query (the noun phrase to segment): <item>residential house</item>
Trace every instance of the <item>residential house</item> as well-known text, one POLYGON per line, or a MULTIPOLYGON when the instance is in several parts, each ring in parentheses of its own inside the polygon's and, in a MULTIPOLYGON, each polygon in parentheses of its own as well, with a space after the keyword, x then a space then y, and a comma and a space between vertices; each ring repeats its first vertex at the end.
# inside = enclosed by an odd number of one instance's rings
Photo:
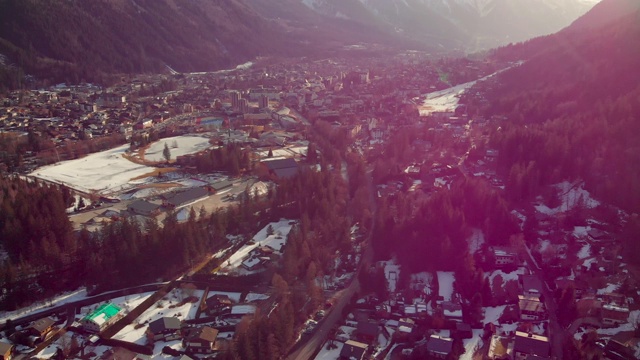
POLYGON ((27 330, 28 334, 32 336, 38 337, 42 342, 46 337, 53 329, 55 322, 55 320, 50 317, 46 317, 35 321, 31 325, 27 330))
POLYGON ((435 358, 442 359, 446 358, 450 354, 452 350, 453 344, 453 339, 439 336, 435 335, 431 335, 427 343, 427 351, 429 355, 435 358))
POLYGON ((181 337, 180 331, 182 327, 182 321, 176 317, 163 317, 150 323, 149 324, 148 331, 153 337, 154 341, 162 340, 163 341, 170 341, 180 339, 181 337))
POLYGON ((444 315, 446 319, 451 320, 458 322, 462 322, 463 317, 461 304, 447 301, 446 301, 441 304, 443 311, 444 315))
POLYGON ((633 331, 625 331, 617 334, 609 340, 604 350, 607 359, 618 360, 630 360, 637 359, 635 355, 635 350, 640 340, 633 331))
POLYGON ((629 305, 624 295, 615 293, 602 294, 601 319, 603 326, 617 326, 627 322, 630 312, 629 305))
POLYGON ((364 359, 364 355, 367 350, 368 345, 363 343, 351 340, 347 340, 344 344, 339 356, 340 359, 346 359, 350 360, 353 359, 360 360, 364 359))
POLYGON ((227 294, 217 294, 208 298, 205 303, 206 305, 206 312, 209 314, 217 313, 222 309, 226 307, 232 308, 230 307, 234 304, 227 294))
POLYGON ((14 348, 13 344, 6 343, 4 342, 0 342, 0 360, 11 360, 14 348))
POLYGON ((98 307, 98 308, 87 315, 81 320, 81 324, 86 331, 91 332, 97 333, 103 330, 113 323, 117 321, 122 315, 122 309, 115 305, 110 303, 105 303, 98 307))
POLYGON ((550 346, 549 339, 546 337, 523 332, 516 331, 514 346, 514 350, 515 360, 525 360, 532 355, 542 357, 548 357, 550 353, 550 346))
POLYGON ((494 262, 495 266, 501 268, 516 265, 517 257, 517 253, 512 249, 508 247, 500 247, 496 246, 491 249, 494 258, 494 262))
POLYGON ((628 307, 623 305, 607 304, 603 304, 601 310, 601 321, 604 326, 610 326, 614 327, 626 323, 629 317, 630 311, 628 307))
POLYGON ((378 324, 365 321, 359 321, 357 325, 356 331, 355 335, 358 340, 366 343, 372 343, 377 340, 379 335, 380 331, 378 324))
POLYGON ((397 328, 400 333, 411 334, 416 325, 414 320, 409 318, 402 318, 398 320, 398 324, 397 328))
POLYGON ((507 338, 498 336, 499 335, 493 335, 490 344, 488 354, 488 358, 492 360, 505 360, 513 358, 514 343, 507 338))
POLYGON ((546 310, 543 302, 541 302, 539 296, 532 296, 518 295, 519 300, 518 304, 520 313, 521 320, 528 321, 538 321, 546 319, 546 310))
POLYGON ((218 330, 207 326, 196 328, 191 328, 187 329, 185 337, 183 339, 183 347, 187 349, 188 352, 197 353, 211 353, 215 348, 215 344, 218 333, 218 330))

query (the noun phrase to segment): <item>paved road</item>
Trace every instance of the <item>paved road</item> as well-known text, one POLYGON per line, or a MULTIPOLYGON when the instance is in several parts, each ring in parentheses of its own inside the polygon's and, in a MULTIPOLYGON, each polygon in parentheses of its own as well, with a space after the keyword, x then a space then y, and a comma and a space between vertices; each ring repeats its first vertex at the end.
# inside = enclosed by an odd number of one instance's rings
POLYGON ((551 346, 551 356, 558 360, 563 358, 562 344, 567 334, 564 328, 561 327, 557 319, 557 312, 558 308, 552 292, 547 287, 544 281, 543 270, 539 268, 531 253, 526 246, 526 244, 522 245, 527 249, 526 253, 528 257, 529 266, 541 282, 543 284, 542 289, 542 295, 544 296, 544 300, 549 316, 549 335, 551 346))

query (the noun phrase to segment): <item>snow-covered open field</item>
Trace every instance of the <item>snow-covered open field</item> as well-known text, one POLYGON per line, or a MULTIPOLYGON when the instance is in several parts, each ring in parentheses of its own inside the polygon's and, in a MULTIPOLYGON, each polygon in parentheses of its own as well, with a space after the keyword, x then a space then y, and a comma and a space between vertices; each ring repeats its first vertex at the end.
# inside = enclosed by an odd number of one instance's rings
POLYGON ((171 160, 175 159, 179 156, 196 153, 212 147, 212 146, 209 142, 209 138, 198 136, 178 136, 176 137, 164 138, 151 144, 145 152, 144 158, 148 161, 160 162, 165 160, 163 153, 165 145, 166 144, 170 150, 171 160))
POLYGON ((428 116, 435 112, 454 111, 458 104, 460 96, 465 91, 474 85, 477 81, 473 81, 449 88, 427 94, 425 99, 419 111, 421 116, 428 116))
POLYGON ((106 194, 131 188, 139 183, 131 179, 153 172, 155 168, 137 164, 122 157, 130 145, 123 145, 112 149, 89 155, 80 159, 66 161, 37 169, 29 175, 34 177, 66 185, 72 188, 85 192, 90 192, 94 190, 102 194, 106 194))

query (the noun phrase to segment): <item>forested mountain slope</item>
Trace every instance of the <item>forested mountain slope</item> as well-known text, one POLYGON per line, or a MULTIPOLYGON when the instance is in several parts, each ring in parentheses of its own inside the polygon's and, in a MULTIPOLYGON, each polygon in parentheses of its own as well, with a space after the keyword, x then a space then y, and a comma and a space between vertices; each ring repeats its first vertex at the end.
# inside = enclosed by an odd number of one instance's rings
POLYGON ((469 99, 469 105, 487 116, 504 115, 506 119, 492 135, 490 145, 500 150, 500 168, 507 177, 507 192, 516 200, 529 198, 541 186, 569 179, 584 178, 590 190, 601 199, 620 206, 631 212, 640 212, 640 92, 640 49, 637 45, 640 38, 640 10, 622 16, 603 26, 594 26, 585 30, 583 21, 579 24, 581 31, 572 31, 571 27, 557 34, 525 43, 500 49, 494 55, 500 59, 523 60, 523 64, 501 74, 494 83, 481 85, 486 99, 469 99))

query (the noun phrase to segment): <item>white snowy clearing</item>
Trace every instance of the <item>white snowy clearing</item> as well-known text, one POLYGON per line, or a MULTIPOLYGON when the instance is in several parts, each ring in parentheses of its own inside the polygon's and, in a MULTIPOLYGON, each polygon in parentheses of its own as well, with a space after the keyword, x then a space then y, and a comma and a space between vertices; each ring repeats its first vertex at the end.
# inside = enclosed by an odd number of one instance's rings
POLYGON ((536 210, 541 213, 552 216, 564 212, 571 210, 577 206, 581 205, 589 209, 597 207, 600 203, 591 197, 589 192, 584 189, 584 182, 572 183, 566 181, 553 186, 558 190, 558 196, 561 201, 561 205, 552 209, 542 203, 535 206, 536 210))
POLYGON ((30 176, 65 185, 84 192, 90 192, 94 190, 102 194, 106 194, 131 188, 143 181, 132 182, 132 179, 152 172, 155 168, 137 164, 122 157, 130 145, 123 145, 112 149, 88 155, 80 159, 66 161, 36 169, 30 176))
POLYGON ((578 259, 585 259, 589 257, 591 253, 590 244, 585 244, 580 250, 577 254, 578 259))
POLYGON ((489 323, 493 323, 495 325, 499 325, 498 320, 500 318, 506 307, 506 305, 500 305, 502 306, 492 307, 487 307, 483 308, 485 312, 485 316, 483 322, 484 326, 485 325, 489 323))
POLYGON ((611 293, 613 293, 622 285, 620 284, 612 284, 610 283, 605 287, 597 290, 597 294, 600 295, 611 293))
MULTIPOLYGON (((115 339, 143 345, 147 344, 147 338, 145 335, 149 323, 158 319, 165 317, 176 317, 182 320, 194 319, 199 302, 188 302, 179 306, 178 305, 183 299, 188 297, 182 289, 174 289, 162 299, 148 309, 132 323, 126 326, 113 337, 115 339)), ((201 298, 203 294, 203 290, 195 290, 192 295, 196 297, 201 298)))
POLYGON ((144 156, 145 160, 150 161, 165 161, 163 154, 165 143, 170 151, 170 159, 175 159, 180 156, 196 153, 212 147, 208 138, 200 136, 179 136, 175 137, 165 138, 155 142, 145 151, 144 156))
POLYGON ((395 260, 394 259, 387 261, 382 261, 384 268, 385 277, 387 281, 387 288, 390 293, 395 292, 396 288, 396 284, 400 274, 400 265, 395 264, 395 260))
POLYGON ((509 68, 506 68, 477 80, 458 85, 442 90, 430 93, 425 95, 426 98, 423 103, 419 111, 420 116, 428 116, 435 112, 454 111, 458 105, 460 97, 463 93, 474 85, 479 81, 482 81, 491 77, 509 68))
POLYGON ((47 308, 81 300, 87 298, 87 293, 85 288, 81 288, 75 291, 65 293, 51 299, 42 302, 38 302, 29 306, 13 311, 4 311, 0 312, 0 322, 4 323, 6 320, 24 316, 47 308))
POLYGON ((475 254, 481 247, 484 243, 485 242, 484 235, 481 229, 474 228, 473 230, 472 228, 472 234, 467 240, 467 241, 469 245, 469 251, 471 254, 475 254))
POLYGON ((273 222, 269 224, 262 229, 254 236, 250 242, 246 244, 232 255, 224 264, 224 266, 220 271, 231 271, 248 272, 241 266, 243 262, 250 254, 253 250, 261 246, 269 246, 275 249, 280 249, 282 244, 286 243, 287 237, 293 226, 294 221, 286 219, 282 219, 278 222, 273 222), (268 235, 268 230, 270 226, 274 232, 270 235, 268 235))
POLYGON ((437 273, 439 288, 439 296, 443 297, 444 301, 451 301, 454 289, 453 286, 455 280, 455 276, 453 272, 448 272, 438 271, 437 273))
POLYGON ((473 81, 449 88, 427 94, 422 106, 419 111, 420 116, 428 116, 435 112, 454 111, 458 104, 460 96, 468 89, 474 85, 478 81, 473 81))

